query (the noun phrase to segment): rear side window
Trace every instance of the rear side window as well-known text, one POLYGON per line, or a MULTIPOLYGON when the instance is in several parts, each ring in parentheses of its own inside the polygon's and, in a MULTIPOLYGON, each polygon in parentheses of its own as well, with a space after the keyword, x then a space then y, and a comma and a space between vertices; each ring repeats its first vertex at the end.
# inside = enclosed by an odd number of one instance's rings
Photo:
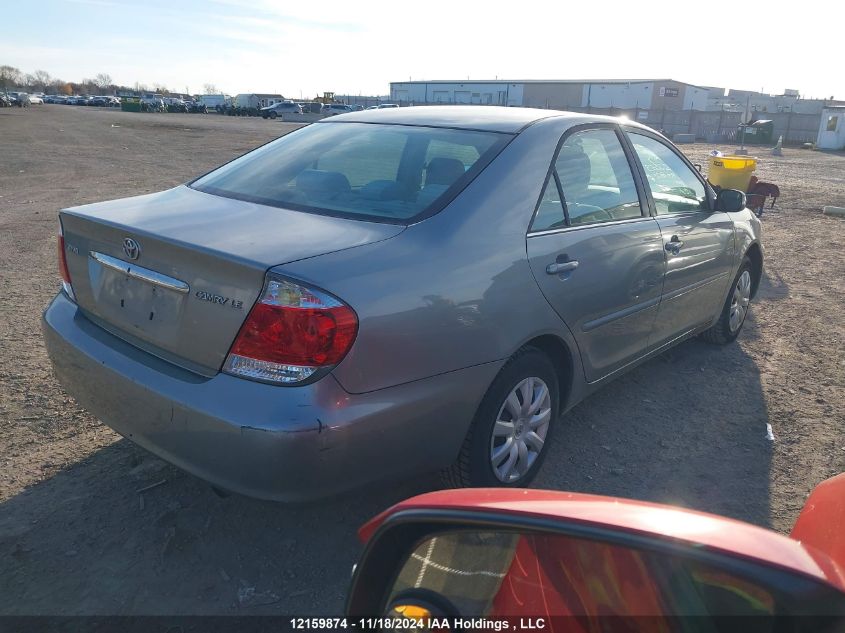
POLYGON ((577 132, 567 137, 560 149, 532 226, 532 231, 550 230, 566 226, 576 226, 642 217, 642 209, 630 166, 618 137, 613 129, 596 129, 577 132))
POLYGON ((497 154, 512 137, 508 134, 455 129, 356 123, 333 123, 325 122, 300 129, 254 151, 194 181, 191 186, 204 192, 276 206, 370 220, 402 223, 432 212, 458 192, 497 154))

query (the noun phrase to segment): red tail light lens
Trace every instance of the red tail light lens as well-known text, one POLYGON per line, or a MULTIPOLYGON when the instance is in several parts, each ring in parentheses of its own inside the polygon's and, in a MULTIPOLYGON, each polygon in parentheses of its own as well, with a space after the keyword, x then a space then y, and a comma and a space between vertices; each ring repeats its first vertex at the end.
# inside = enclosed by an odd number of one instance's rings
POLYGON ((351 347, 357 333, 357 317, 351 308, 328 294, 287 280, 269 277, 261 297, 244 322, 224 365, 224 371, 231 374, 272 383, 295 383, 307 379, 320 369, 333 366, 340 362, 351 347))
POLYGON ((65 292, 71 299, 75 299, 71 283, 71 280, 67 264, 65 243, 63 235, 60 233, 57 240, 58 250, 58 262, 59 270, 62 280, 62 287, 65 292))

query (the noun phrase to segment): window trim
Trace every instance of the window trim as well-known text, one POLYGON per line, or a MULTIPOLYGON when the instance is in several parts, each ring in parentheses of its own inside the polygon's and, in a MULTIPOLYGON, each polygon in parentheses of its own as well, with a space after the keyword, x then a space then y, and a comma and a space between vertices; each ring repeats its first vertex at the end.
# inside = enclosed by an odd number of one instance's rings
POLYGON ((528 226, 526 237, 548 235, 575 230, 581 230, 593 228, 599 226, 608 226, 643 221, 651 218, 651 202, 650 197, 645 197, 648 191, 644 186, 636 165, 633 161, 636 157, 632 155, 633 148, 629 144, 619 124, 612 122, 593 122, 573 126, 566 130, 562 135, 557 144, 528 226), (611 129, 615 134, 622 148, 635 185, 642 216, 619 220, 589 223, 571 226, 568 211, 560 182, 555 167, 562 146, 570 136, 581 132, 611 129), (534 230, 533 225, 549 181, 552 176, 554 177, 563 209, 566 226, 553 229, 546 229, 534 230))
POLYGON ((715 192, 710 184, 687 157, 669 140, 650 130, 622 124, 621 130, 635 162, 636 168, 639 174, 639 178, 644 188, 646 194, 651 216, 656 218, 669 216, 673 217, 694 216, 703 213, 713 213, 715 209, 715 192), (647 137, 663 145, 681 159, 703 186, 708 203, 708 209, 693 210, 670 214, 658 215, 645 170, 640 160, 632 141, 628 135, 632 133, 647 137))

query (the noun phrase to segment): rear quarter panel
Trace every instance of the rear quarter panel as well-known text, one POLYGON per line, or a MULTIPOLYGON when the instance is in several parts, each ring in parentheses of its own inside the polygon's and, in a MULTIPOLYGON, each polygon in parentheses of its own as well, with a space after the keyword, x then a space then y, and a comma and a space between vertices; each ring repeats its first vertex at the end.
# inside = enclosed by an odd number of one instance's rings
POLYGON ((450 205, 438 214, 412 226, 393 239, 278 267, 278 272, 310 282, 337 295, 356 311, 360 326, 355 345, 333 373, 344 388, 353 393, 367 392, 464 368, 506 359, 530 338, 549 333, 557 335, 568 344, 576 363, 575 376, 583 376, 572 335, 544 298, 532 276, 526 257, 526 232, 557 142, 566 127, 582 122, 580 118, 548 119, 536 123, 519 134, 501 153, 450 205))

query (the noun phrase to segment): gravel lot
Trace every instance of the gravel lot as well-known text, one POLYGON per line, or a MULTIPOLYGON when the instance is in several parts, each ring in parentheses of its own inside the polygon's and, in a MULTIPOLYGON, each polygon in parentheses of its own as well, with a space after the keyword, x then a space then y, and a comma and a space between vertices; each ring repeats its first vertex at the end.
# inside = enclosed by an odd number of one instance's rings
MULTIPOLYGON (((53 378, 41 340, 39 317, 58 287, 55 250, 56 216, 60 207, 149 192, 173 186, 295 127, 291 124, 207 115, 147 115, 50 105, 0 110, 0 341, 5 359, 0 378, 0 614, 339 614, 353 565, 360 552, 354 530, 370 516, 403 497, 436 487, 433 476, 363 490, 317 504, 285 506, 238 497, 219 498, 202 482, 167 465, 128 443, 77 406, 53 378), (139 495, 136 490, 163 480, 164 484, 139 495)), ((813 485, 845 468, 845 327, 845 223, 820 213, 822 204, 845 206, 845 155, 786 149, 780 158, 762 150, 758 176, 781 185, 783 196, 774 212, 765 214, 766 275, 739 343, 720 349, 693 340, 649 362, 584 402, 562 420, 537 486, 662 501, 727 515, 787 532, 813 485), (774 426, 775 443, 765 440, 766 422, 774 426)), ((687 145, 682 148, 702 164, 713 145, 687 145)))

